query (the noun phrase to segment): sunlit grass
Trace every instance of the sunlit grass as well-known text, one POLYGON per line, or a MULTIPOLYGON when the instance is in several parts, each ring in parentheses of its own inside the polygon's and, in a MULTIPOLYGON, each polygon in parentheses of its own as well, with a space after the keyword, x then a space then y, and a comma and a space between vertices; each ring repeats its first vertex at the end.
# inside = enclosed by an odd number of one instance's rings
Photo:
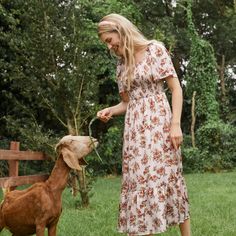
MULTIPOLYGON (((236 217, 236 172, 229 172, 231 173, 207 174, 190 174, 185 176, 187 182, 191 208, 191 218, 192 236, 236 236, 235 215, 236 217)), ((66 189, 63 193, 63 211, 58 226, 58 236, 115 236, 122 235, 116 232, 117 217, 120 186, 120 177, 111 177, 107 178, 99 178, 94 187, 90 207, 86 209, 75 209, 75 201, 71 195, 69 189, 66 189)), ((179 232, 178 227, 174 227, 161 235, 165 236, 175 236, 180 235, 179 232)), ((1 236, 10 236, 11 234, 6 230, 0 233, 1 236)))

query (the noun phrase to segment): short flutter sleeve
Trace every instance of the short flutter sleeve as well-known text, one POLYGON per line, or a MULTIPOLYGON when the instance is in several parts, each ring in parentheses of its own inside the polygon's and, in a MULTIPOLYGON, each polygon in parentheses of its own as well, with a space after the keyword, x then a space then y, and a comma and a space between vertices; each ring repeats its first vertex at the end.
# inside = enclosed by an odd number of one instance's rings
POLYGON ((123 66, 122 66, 121 62, 119 62, 117 63, 116 74, 116 79, 118 86, 119 93, 121 93, 125 92, 125 90, 123 82, 121 76, 123 70, 123 66))
POLYGON ((150 48, 150 50, 152 58, 151 63, 152 73, 153 79, 154 81, 166 78, 170 76, 175 77, 177 77, 177 74, 174 67, 170 56, 169 53, 163 44, 159 43, 153 43, 150 48))

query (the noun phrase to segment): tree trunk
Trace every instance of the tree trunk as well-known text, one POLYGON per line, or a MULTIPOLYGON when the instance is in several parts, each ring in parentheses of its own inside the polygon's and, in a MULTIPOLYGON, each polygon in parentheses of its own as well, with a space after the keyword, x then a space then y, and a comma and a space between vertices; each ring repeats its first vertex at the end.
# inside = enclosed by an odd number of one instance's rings
POLYGON ((226 56, 222 55, 221 64, 222 65, 218 66, 218 70, 220 79, 221 97, 220 99, 221 101, 221 107, 223 115, 223 117, 226 117, 227 113, 228 113, 227 108, 227 100, 226 96, 225 79, 224 75, 225 69, 225 57, 226 56))
MULTIPOLYGON (((76 196, 79 190, 80 194, 83 208, 84 207, 88 207, 89 203, 89 195, 88 197, 89 189, 87 188, 86 177, 86 169, 85 171, 86 166, 80 166, 82 167, 82 171, 78 171, 77 170, 75 178, 73 175, 72 180, 73 184, 72 185, 72 192, 73 196, 76 196), (79 188, 77 185, 78 182, 79 188)), ((76 129, 74 123, 69 119, 68 118, 67 123, 69 134, 74 135, 79 135, 77 131, 76 133, 76 129)))
POLYGON ((225 66, 225 57, 226 56, 222 55, 221 66, 219 67, 220 79, 221 88, 222 94, 222 100, 225 100, 226 91, 225 88, 225 80, 224 76, 225 66))
POLYGON ((76 171, 73 172, 76 172, 72 175, 71 179, 72 193, 73 196, 76 197, 78 193, 79 187, 78 186, 78 182, 77 175, 76 171))
POLYGON ((70 135, 79 135, 75 133, 77 132, 76 131, 74 127, 73 122, 72 123, 70 119, 67 119, 67 123, 68 131, 70 135))
POLYGON ((89 195, 88 197, 89 189, 87 188, 86 177, 86 173, 85 166, 80 166, 82 167, 82 171, 78 171, 77 174, 78 172, 79 187, 79 191, 81 195, 82 206, 84 207, 88 207, 89 205, 89 195))

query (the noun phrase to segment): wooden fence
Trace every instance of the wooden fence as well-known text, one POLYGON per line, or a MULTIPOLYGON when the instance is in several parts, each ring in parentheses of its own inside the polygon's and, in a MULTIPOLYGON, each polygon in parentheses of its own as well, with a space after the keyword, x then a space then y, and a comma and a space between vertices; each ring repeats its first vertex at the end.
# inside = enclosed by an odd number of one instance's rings
POLYGON ((10 150, 4 150, 0 149, 0 161, 3 160, 7 160, 9 165, 9 177, 6 177, 0 178, 0 187, 6 188, 10 187, 11 190, 15 189, 18 186, 26 184, 31 184, 44 181, 48 178, 48 174, 33 175, 23 176, 19 176, 19 161, 24 160, 47 160, 48 158, 45 154, 41 152, 27 151, 20 151, 19 146, 20 148, 20 143, 18 142, 11 142, 10 145, 10 150))

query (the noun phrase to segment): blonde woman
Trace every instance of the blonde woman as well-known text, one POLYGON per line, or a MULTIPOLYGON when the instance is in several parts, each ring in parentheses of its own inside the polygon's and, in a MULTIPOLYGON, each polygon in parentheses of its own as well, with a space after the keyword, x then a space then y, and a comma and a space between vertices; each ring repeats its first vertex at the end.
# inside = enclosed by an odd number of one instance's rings
POLYGON ((180 146, 183 139, 180 125, 182 106, 182 90, 170 57, 162 43, 152 40, 147 40, 129 20, 119 14, 111 14, 104 17, 98 25, 98 33, 100 38, 118 58, 117 69, 117 81, 121 100, 120 104, 98 111, 97 115, 100 120, 107 122, 113 116, 125 114, 125 124, 123 140, 122 185, 121 190, 119 212, 118 231, 130 235, 152 235, 164 232, 170 226, 179 224, 182 236, 190 236, 189 206, 186 187, 182 172, 182 167, 180 146), (172 94, 172 113, 163 88, 165 80, 172 94))

